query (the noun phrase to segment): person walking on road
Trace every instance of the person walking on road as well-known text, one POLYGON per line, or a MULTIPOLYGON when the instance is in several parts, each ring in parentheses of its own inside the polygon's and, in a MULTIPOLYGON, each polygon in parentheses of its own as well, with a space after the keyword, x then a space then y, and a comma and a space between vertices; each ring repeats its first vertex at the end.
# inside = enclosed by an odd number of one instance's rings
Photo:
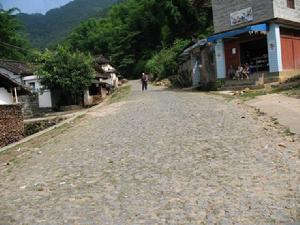
POLYGON ((142 91, 147 91, 148 85, 148 79, 149 81, 148 75, 147 75, 144 73, 143 72, 141 80, 142 84, 142 91))

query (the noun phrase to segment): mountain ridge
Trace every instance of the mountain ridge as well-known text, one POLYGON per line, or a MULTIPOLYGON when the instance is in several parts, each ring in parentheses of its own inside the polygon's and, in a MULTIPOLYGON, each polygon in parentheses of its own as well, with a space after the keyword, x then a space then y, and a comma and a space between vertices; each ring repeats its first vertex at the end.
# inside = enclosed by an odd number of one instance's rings
POLYGON ((7 10, 11 8, 17 8, 23 13, 29 14, 40 13, 44 14, 48 11, 54 8, 58 8, 68 3, 73 0, 32 0, 28 1, 20 0, 0 0, 0 1, 3 6, 3 8, 7 10))
POLYGON ((100 17, 105 14, 105 10, 113 5, 113 4, 118 2, 120 0, 74 0, 63 6, 59 8, 53 9, 47 12, 45 15, 41 14, 27 14, 21 13, 17 15, 18 20, 24 25, 25 29, 28 33, 30 42, 33 47, 40 48, 52 47, 60 41, 64 39, 72 30, 74 28, 82 21, 92 17, 100 17))

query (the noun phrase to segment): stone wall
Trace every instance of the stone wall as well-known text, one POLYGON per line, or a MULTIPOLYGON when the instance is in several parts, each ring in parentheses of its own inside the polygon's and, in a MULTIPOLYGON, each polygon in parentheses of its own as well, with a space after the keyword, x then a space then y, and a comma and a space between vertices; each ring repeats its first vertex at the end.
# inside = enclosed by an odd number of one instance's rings
POLYGON ((38 94, 31 94, 29 95, 25 95, 19 96, 19 102, 22 103, 23 106, 22 109, 24 117, 28 118, 40 115, 39 106, 38 94))
POLYGON ((212 0, 213 8, 214 23, 215 33, 231 30, 237 28, 246 26, 255 23, 259 23, 259 22, 274 18, 273 0, 264 0, 260 1, 254 0, 212 0), (252 7, 254 20, 252 22, 244 23, 235 26, 231 26, 230 14, 237 11, 248 8, 248 7, 252 7))
POLYGON ((24 132, 24 128, 22 111, 22 107, 19 103, 18 105, 0 105, 0 147, 3 147, 14 142, 16 142, 23 138, 24 132))

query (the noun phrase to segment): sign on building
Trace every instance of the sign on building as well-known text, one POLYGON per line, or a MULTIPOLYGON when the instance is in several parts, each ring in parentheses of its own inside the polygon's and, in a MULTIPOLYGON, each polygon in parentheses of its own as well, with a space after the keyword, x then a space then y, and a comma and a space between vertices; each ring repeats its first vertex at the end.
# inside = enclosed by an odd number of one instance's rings
POLYGON ((252 7, 248 7, 250 8, 243 9, 239 11, 234 12, 230 14, 231 26, 237 25, 243 23, 253 21, 253 12, 252 7))

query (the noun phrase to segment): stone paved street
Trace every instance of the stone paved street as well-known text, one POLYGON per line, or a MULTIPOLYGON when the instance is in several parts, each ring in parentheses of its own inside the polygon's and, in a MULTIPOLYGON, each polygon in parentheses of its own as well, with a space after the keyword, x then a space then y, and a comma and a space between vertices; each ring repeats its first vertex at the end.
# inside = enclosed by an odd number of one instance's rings
POLYGON ((0 224, 60 225, 129 224, 189 224, 228 225, 232 224, 249 225, 287 224, 300 221, 300 182, 299 139, 293 142, 263 116, 259 116, 244 106, 209 94, 188 92, 177 92, 154 88, 146 93, 141 93, 138 82, 132 82, 132 93, 128 99, 91 112, 72 127, 36 150, 19 158, 17 162, 7 167, 0 167, 0 224))

